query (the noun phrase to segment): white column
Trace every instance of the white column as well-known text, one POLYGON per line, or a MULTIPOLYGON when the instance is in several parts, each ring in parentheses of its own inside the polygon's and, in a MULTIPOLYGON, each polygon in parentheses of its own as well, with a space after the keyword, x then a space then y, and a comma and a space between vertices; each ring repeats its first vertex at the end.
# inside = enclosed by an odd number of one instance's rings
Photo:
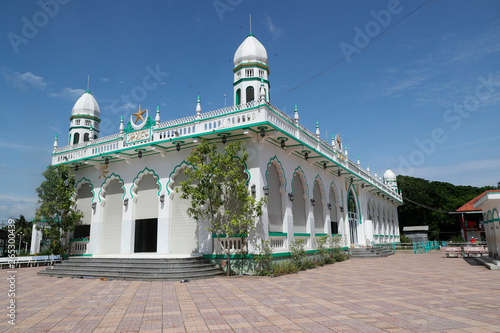
MULTIPOLYGON (((171 201, 167 195, 167 194, 162 191, 160 195, 164 195, 164 202, 159 201, 158 209, 158 213, 157 246, 157 253, 170 253, 169 223, 170 224, 169 214, 170 210, 170 205, 171 201)), ((167 181, 163 179, 161 183, 165 183, 167 181)))
POLYGON ((135 203, 133 199, 129 198, 127 206, 123 205, 122 220, 121 247, 120 254, 127 254, 134 253, 135 233, 135 222, 134 217, 135 203))
POLYGON ((88 246, 89 247, 88 252, 91 254, 102 254, 102 219, 104 206, 99 203, 96 204, 96 210, 92 209, 91 223, 90 230, 90 240, 88 246))

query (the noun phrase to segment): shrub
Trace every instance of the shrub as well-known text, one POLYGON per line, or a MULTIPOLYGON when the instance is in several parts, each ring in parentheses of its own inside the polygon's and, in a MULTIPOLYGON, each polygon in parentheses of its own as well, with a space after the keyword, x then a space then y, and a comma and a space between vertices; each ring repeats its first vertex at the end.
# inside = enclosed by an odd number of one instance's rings
POLYGON ((281 275, 297 273, 299 270, 297 266, 291 262, 287 261, 284 261, 280 263, 275 263, 271 265, 271 268, 269 272, 269 276, 274 277, 280 276, 281 275))
POLYGON ((292 243, 291 246, 291 257, 292 263, 299 269, 297 270, 302 270, 304 260, 306 256, 306 253, 304 248, 305 246, 305 240, 300 238, 295 238, 292 243))
POLYGON ((260 247, 258 244, 257 246, 259 250, 259 254, 255 258, 257 264, 256 271, 256 275, 266 276, 270 274, 272 263, 273 256, 272 255, 272 249, 271 240, 262 240, 260 247))

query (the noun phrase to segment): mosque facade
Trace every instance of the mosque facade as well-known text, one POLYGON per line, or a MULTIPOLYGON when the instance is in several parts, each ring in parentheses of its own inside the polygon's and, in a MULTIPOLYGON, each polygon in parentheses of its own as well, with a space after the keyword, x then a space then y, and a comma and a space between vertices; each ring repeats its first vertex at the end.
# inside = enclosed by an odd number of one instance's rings
POLYGON ((313 133, 299 123, 299 111, 295 105, 294 118, 290 117, 270 103, 270 91, 268 58, 266 49, 251 33, 238 48, 234 56, 234 106, 202 113, 200 97, 193 116, 162 122, 159 106, 155 113, 143 108, 132 114, 126 125, 122 116, 118 133, 99 138, 100 107, 89 89, 77 100, 71 113, 68 146, 60 147, 56 136, 52 158, 52 165, 66 164, 76 177, 75 200, 76 206, 85 216, 75 230, 72 242, 72 254, 89 255, 97 257, 172 256, 212 255, 222 253, 221 246, 237 249, 243 246, 248 253, 259 252, 253 244, 246 244, 238 237, 223 238, 220 243, 206 230, 207 226, 192 219, 185 213, 190 203, 175 192, 185 178, 183 170, 190 167, 185 159, 203 138, 222 147, 227 142, 241 140, 249 153, 246 171, 249 189, 257 198, 267 197, 263 215, 256 223, 255 239, 271 239, 274 254, 287 253, 294 239, 304 238, 308 250, 315 250, 315 236, 340 234, 342 246, 361 246, 399 242, 399 230, 397 207, 403 203, 401 194, 397 187, 395 175, 389 168, 382 177, 361 166, 359 160, 352 162, 339 136, 332 136, 331 142, 322 141, 318 122, 313 133))

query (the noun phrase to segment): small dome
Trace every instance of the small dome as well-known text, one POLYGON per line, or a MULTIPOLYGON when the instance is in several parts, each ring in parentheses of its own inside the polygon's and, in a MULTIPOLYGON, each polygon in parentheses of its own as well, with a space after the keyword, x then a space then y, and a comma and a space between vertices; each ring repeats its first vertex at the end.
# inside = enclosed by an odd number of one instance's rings
POLYGON ((385 182, 396 182, 397 178, 395 173, 391 170, 388 168, 384 174, 384 176, 383 177, 385 182))
POLYGON ((234 58, 234 65, 236 66, 244 62, 248 62, 257 61, 268 65, 268 59, 267 52, 263 45, 257 40, 253 34, 249 34, 245 40, 240 45, 235 53, 234 58))
POLYGON ((99 118, 100 116, 100 110, 99 106, 97 102, 88 89, 77 101, 74 106, 72 110, 72 116, 77 115, 91 115, 95 116, 99 118))

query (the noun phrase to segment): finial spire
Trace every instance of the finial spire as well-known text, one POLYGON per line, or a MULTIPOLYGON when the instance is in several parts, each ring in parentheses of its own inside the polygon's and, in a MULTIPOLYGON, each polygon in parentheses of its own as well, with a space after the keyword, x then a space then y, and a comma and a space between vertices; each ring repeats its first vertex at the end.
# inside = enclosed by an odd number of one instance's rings
POLYGON ((197 98, 196 115, 196 119, 200 119, 201 117, 201 99, 199 94, 197 98))
POLYGON ((160 122, 160 107, 158 103, 157 108, 155 120, 155 125, 157 125, 158 126, 160 122))
POLYGON ((87 90, 89 90, 90 74, 89 76, 88 74, 88 81, 87 86, 87 90))
POLYGON ((123 134, 124 130, 124 123, 123 114, 121 117, 119 131, 120 129, 120 134, 123 134))
POLYGON ((251 14, 249 15, 250 27, 250 35, 252 35, 252 27, 251 18, 251 14))
POLYGON ((294 117, 295 125, 298 126, 299 122, 299 117, 297 105, 295 103, 294 112, 294 117))

